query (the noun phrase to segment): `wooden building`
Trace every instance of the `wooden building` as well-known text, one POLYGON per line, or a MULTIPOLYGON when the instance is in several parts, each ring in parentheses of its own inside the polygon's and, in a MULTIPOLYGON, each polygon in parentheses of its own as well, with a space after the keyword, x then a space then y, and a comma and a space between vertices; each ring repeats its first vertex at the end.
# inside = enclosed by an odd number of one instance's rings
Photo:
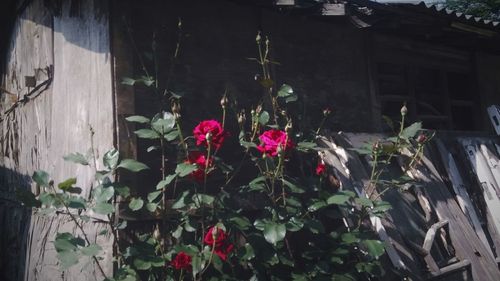
MULTIPOLYGON (((101 280, 93 264, 82 264, 64 273, 60 272, 52 241, 58 231, 75 231, 65 215, 43 216, 25 209, 15 199, 16 189, 36 189, 29 176, 36 170, 48 170, 56 181, 75 176, 88 195, 94 173, 90 168, 68 165, 61 160, 63 156, 73 152, 87 153, 92 147, 99 159, 110 147, 117 147, 122 155, 148 161, 124 117, 134 114, 151 115, 159 109, 155 96, 140 86, 132 87, 121 83, 124 77, 137 77, 144 75, 142 66, 155 67, 147 58, 153 47, 159 64, 158 77, 167 77, 170 59, 178 38, 177 24, 181 17, 183 34, 180 51, 171 90, 185 95, 184 114, 192 124, 200 117, 214 116, 218 110, 219 98, 226 90, 243 105, 252 103, 262 95, 262 88, 253 80, 259 66, 247 59, 256 55, 255 36, 259 30, 271 40, 273 59, 281 63, 273 68, 276 83, 289 83, 308 105, 304 115, 314 119, 318 111, 327 105, 335 110, 335 118, 327 125, 330 130, 357 133, 337 136, 324 142, 333 151, 329 162, 339 177, 347 172, 341 162, 352 161, 358 156, 343 159, 338 149, 353 146, 370 137, 361 133, 380 133, 386 130, 381 115, 397 116, 403 102, 407 103, 411 120, 424 122, 424 127, 442 131, 425 173, 415 175, 436 188, 407 195, 388 194, 418 220, 424 219, 423 226, 447 221, 455 256, 440 255, 441 259, 420 253, 405 239, 404 218, 394 213, 377 229, 390 245, 388 252, 393 267, 403 269, 412 280, 500 280, 497 264, 498 218, 482 200, 468 197, 483 196, 478 186, 489 181, 490 188, 499 190, 499 143, 485 108, 500 103, 500 29, 499 23, 476 18, 426 4, 383 3, 365 0, 331 1, 257 0, 170 1, 96 0, 11 0, 0 3, 0 63, 1 67, 0 144, 0 280, 101 280), (470 216, 471 209, 477 210, 476 219, 470 216), (483 161, 477 162, 477 153, 481 153, 483 161), (467 174, 473 168, 477 177, 467 174)), ((105 270, 112 273, 112 237, 100 234, 107 224, 97 218, 85 223, 85 229, 106 249, 105 270)), ((355 172, 344 183, 346 187, 363 181, 364 174, 355 172)), ((352 169, 362 171, 360 163, 346 164, 352 169)), ((498 193, 490 199, 496 205, 498 193)), ((145 179, 155 175, 144 174, 145 179)))

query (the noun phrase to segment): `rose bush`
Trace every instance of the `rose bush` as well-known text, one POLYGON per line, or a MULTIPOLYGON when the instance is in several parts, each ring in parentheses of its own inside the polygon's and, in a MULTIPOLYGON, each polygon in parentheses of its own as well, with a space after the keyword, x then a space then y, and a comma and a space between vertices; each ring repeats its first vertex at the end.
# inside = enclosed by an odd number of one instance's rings
MULTIPOLYGON (((224 127, 230 102, 226 93, 221 101, 222 123, 212 119, 201 121, 192 131, 181 127, 180 97, 175 95, 169 96, 172 114, 165 109, 151 118, 144 116, 130 116, 126 119, 141 127, 135 132, 139 139, 152 144, 146 151, 159 154, 161 179, 153 186, 140 185, 141 191, 148 189, 148 193, 144 196, 115 180, 115 175, 125 170, 135 173, 148 169, 147 165, 132 159, 122 159, 116 149, 112 149, 103 156, 101 169, 80 152, 66 156, 65 160, 91 167, 96 171, 95 184, 90 198, 79 195, 75 177, 55 185, 47 172, 37 171, 32 178, 45 192, 38 197, 25 195, 26 203, 34 207, 42 207, 47 215, 62 207, 79 230, 79 234, 59 233, 54 243, 61 265, 65 269, 76 264, 83 258, 89 258, 95 264, 106 281, 162 280, 273 280, 370 280, 384 274, 379 259, 384 253, 384 247, 370 227, 370 217, 383 215, 391 206, 377 198, 357 196, 355 192, 339 187, 334 188, 325 180, 328 172, 322 157, 322 149, 315 144, 323 125, 332 112, 329 108, 320 114, 322 119, 316 132, 294 131, 291 105, 301 101, 290 85, 285 84, 277 89, 269 71, 269 41, 262 42, 260 34, 256 40, 260 56, 256 59, 263 68, 262 79, 258 81, 272 102, 267 109, 261 102, 250 109, 234 109, 240 132, 224 127), (108 228, 114 238, 114 258, 118 270, 108 277, 101 266, 103 249, 88 238, 80 221, 91 219, 86 215, 89 210, 108 219, 108 228), (238 136, 239 145, 223 148, 231 151, 228 163, 217 154, 227 143, 228 131, 238 136), (136 228, 128 226, 127 220, 136 213, 141 218, 148 217, 136 228), (118 237, 126 237, 126 243, 118 243, 118 237), (116 213, 119 208, 121 213, 126 209, 126 216, 116 213), (193 136, 185 136, 185 132, 192 132, 193 136)), ((387 139, 395 149, 386 155, 377 142, 358 152, 370 157, 373 169, 368 184, 384 188, 377 180, 400 149, 409 147, 414 143, 420 124, 403 127, 407 109, 401 111, 401 128, 396 138, 387 139)), ((417 155, 422 153, 424 145, 432 136, 418 139, 417 155)), ((155 88, 155 93, 169 92, 155 88)), ((418 158, 413 158, 410 165, 418 162, 418 158)), ((153 82, 145 86, 159 85, 153 82)))

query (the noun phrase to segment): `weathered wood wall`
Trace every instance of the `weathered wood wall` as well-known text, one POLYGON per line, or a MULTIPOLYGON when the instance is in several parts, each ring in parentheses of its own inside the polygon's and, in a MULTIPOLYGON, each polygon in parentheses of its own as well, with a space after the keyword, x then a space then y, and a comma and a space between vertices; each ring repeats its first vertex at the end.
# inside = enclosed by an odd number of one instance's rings
MULTIPOLYGON (((6 72, 2 78, 2 85, 14 95, 5 95, 2 103, 1 148, 2 184, 0 188, 0 228, 2 232, 1 253, 10 253, 0 258, 1 280, 101 280, 94 265, 83 259, 77 267, 61 273, 52 242, 57 232, 76 232, 75 227, 66 215, 43 216, 36 213, 30 214, 16 203, 6 200, 13 197, 16 188, 27 188, 36 191, 30 177, 34 171, 41 169, 49 172, 56 183, 70 177, 77 177, 84 195, 88 195, 93 181, 93 169, 64 162, 62 157, 72 152, 89 153, 92 141, 97 158, 101 158, 104 153, 113 146, 114 119, 108 10, 109 1, 62 1, 62 6, 49 8, 46 1, 36 0, 30 4, 16 23, 8 55, 6 72), (47 87, 42 87, 22 103, 15 103, 35 88, 29 84, 28 76, 35 77, 37 86, 46 81, 47 87), (11 111, 5 114, 13 105, 18 105, 11 111), (91 128, 95 133, 91 141, 91 128)), ((111 254, 112 239, 106 235, 97 235, 107 224, 91 221, 84 224, 91 240, 99 242, 105 250, 103 264, 108 273, 112 271, 111 254)))

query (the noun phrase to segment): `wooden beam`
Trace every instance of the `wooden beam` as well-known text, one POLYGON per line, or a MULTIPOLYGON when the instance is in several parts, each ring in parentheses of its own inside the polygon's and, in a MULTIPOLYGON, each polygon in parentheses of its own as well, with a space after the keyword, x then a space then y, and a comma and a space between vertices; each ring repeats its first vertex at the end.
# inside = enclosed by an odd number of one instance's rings
POLYGON ((324 4, 322 5, 321 14, 324 16, 342 16, 346 15, 346 13, 345 4, 324 4))
POLYGON ((448 176, 455 194, 457 201, 460 207, 463 212, 468 218, 482 242, 490 251, 488 252, 493 256, 493 252, 492 252, 487 238, 473 204, 468 193, 461 175, 458 169, 457 165, 453 156, 449 151, 444 144, 442 140, 436 138, 435 142, 439 151, 443 165, 448 176))

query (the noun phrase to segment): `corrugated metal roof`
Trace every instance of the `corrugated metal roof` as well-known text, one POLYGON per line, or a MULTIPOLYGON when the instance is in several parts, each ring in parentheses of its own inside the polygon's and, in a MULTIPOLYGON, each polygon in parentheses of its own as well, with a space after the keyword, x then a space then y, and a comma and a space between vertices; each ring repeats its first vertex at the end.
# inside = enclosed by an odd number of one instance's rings
POLYGON ((370 2, 375 2, 389 5, 402 6, 414 6, 423 9, 425 9, 431 12, 444 16, 474 24, 479 24, 484 25, 491 28, 496 28, 500 23, 500 22, 486 19, 479 17, 462 13, 455 10, 449 9, 444 6, 441 1, 431 1, 409 0, 373 0, 370 2))

